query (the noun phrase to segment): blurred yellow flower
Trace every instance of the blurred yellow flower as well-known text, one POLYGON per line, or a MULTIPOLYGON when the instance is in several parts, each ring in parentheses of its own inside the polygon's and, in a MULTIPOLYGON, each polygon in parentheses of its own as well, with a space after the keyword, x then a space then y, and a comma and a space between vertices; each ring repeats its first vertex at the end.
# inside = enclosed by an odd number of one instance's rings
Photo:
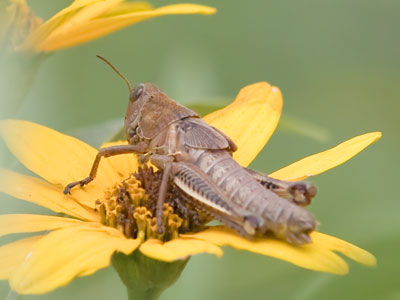
POLYGON ((7 27, 16 37, 11 41, 15 50, 20 51, 32 50, 36 52, 49 52, 87 42, 138 22, 159 16, 178 14, 202 14, 207 15, 215 13, 216 9, 211 7, 194 4, 178 4, 165 6, 158 8, 153 8, 148 2, 129 2, 122 0, 76 0, 69 6, 60 11, 48 20, 44 22, 34 16, 27 5, 25 0, 9 0, 9 4, 7 8, 8 18, 8 24, 2 24, 4 29, 7 27))
MULTIPOLYGON (((268 237, 249 240, 222 226, 210 227, 196 233, 172 234, 170 241, 164 242, 151 235, 150 222, 139 227, 139 220, 146 220, 148 213, 144 207, 135 210, 138 229, 137 238, 128 238, 118 226, 111 227, 102 224, 112 225, 112 214, 107 215, 111 220, 104 220, 105 213, 94 200, 101 199, 115 187, 123 184, 138 167, 133 155, 121 155, 107 158, 100 165, 98 175, 94 181, 84 188, 74 190, 73 195, 63 195, 63 188, 70 182, 86 176, 97 153, 96 149, 76 139, 40 125, 24 121, 7 120, 0 122, 0 133, 12 153, 30 170, 39 175, 41 179, 0 168, 0 192, 43 206, 57 213, 63 213, 73 218, 65 217, 23 214, 0 215, 0 236, 16 233, 50 231, 46 234, 21 239, 0 247, 0 279, 8 279, 12 289, 22 294, 44 293, 66 284, 75 277, 89 275, 109 265, 112 254, 117 251, 127 254, 137 251, 156 260, 168 262, 184 259, 198 253, 209 253, 222 256, 221 246, 229 245, 235 248, 274 257, 311 270, 340 274, 348 273, 348 265, 336 252, 340 253, 360 263, 370 266, 376 265, 375 257, 366 251, 340 239, 317 232, 311 233, 312 243, 297 247, 280 240, 268 237)), ((264 82, 251 85, 242 89, 232 104, 205 117, 206 121, 228 134, 239 145, 234 157, 242 166, 247 166, 264 146, 276 128, 281 113, 282 99, 279 89, 264 82)), ((344 162, 378 139, 382 133, 372 132, 353 138, 329 150, 303 159, 272 174, 276 179, 298 179, 321 173, 344 162)), ((129 191, 129 184, 124 191, 131 193, 132 199, 146 197, 138 184, 129 191)), ((183 222, 176 217, 170 225, 176 229, 183 222)))

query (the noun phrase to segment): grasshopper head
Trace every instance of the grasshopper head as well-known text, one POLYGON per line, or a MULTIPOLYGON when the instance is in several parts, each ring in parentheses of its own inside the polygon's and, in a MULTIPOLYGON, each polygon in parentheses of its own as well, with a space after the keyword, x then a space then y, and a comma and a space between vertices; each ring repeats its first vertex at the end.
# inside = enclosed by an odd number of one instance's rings
POLYGON ((169 125, 179 120, 189 117, 198 117, 197 113, 177 103, 160 90, 158 87, 151 83, 145 83, 143 84, 138 84, 135 88, 131 89, 129 102, 125 117, 125 131, 127 139, 130 144, 135 144, 140 141, 148 141, 153 139, 167 129, 169 125))
MULTIPOLYGON (((158 94, 162 94, 159 88, 153 84, 149 83, 141 84, 136 85, 133 89, 130 83, 108 60, 101 56, 97 55, 96 56, 110 66, 116 73, 119 76, 124 80, 129 90, 129 102, 125 117, 124 127, 127 139, 130 144, 135 144, 139 141, 140 137, 145 137, 142 132, 137 132, 138 126, 140 127, 139 120, 142 110, 145 105, 149 99, 156 98, 158 94)), ((144 122, 144 127, 153 127, 155 122, 157 122, 157 118, 153 118, 150 122, 144 122)))
POLYGON ((135 86, 130 92, 129 103, 126 111, 124 124, 125 132, 128 141, 132 144, 136 142, 131 139, 138 138, 137 131, 139 124, 139 120, 143 107, 147 104, 148 100, 156 96, 161 93, 160 89, 152 83, 140 83, 135 86))

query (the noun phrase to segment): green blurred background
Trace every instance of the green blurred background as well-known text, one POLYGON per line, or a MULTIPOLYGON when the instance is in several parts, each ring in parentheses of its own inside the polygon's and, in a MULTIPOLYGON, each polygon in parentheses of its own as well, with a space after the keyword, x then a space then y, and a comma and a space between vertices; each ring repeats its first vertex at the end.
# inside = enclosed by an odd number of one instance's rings
MULTIPOLYGON (((81 138, 96 146, 121 124, 127 102, 127 89, 111 70, 94 57, 98 53, 107 58, 134 83, 149 81, 156 83, 171 97, 186 105, 221 106, 231 101, 242 86, 259 81, 267 81, 281 88, 284 98, 284 123, 251 166, 257 170, 271 172, 300 158, 328 148, 353 136, 370 131, 383 130, 383 138, 346 164, 312 179, 319 188, 319 194, 310 208, 321 222, 320 231, 345 239, 374 253, 378 260, 378 267, 370 269, 350 262, 351 272, 346 276, 334 276, 305 270, 271 258, 227 248, 222 259, 203 254, 192 258, 178 282, 163 294, 162 299, 385 299, 400 299, 400 202, 398 194, 399 140, 400 24, 400 0, 337 0, 333 1, 307 0, 231 1, 196 1, 217 7, 218 13, 212 16, 170 16, 143 22, 93 42, 55 53, 42 64, 36 83, 17 117, 37 122, 81 138), (319 138, 310 138, 289 128, 306 126, 316 131, 319 138)), ((77 279, 67 286, 44 296, 27 296, 22 299, 125 299, 125 289, 112 267, 97 272, 94 276, 77 279)), ((36 0, 28 2, 39 16, 47 18, 70 2, 36 0)), ((4 212, 46 212, 38 207, 18 201, 2 202, 4 212)), ((0 286, 0 298, 8 294, 8 285, 3 281, 0 286)), ((153 1, 155 7, 179 1, 153 1)))

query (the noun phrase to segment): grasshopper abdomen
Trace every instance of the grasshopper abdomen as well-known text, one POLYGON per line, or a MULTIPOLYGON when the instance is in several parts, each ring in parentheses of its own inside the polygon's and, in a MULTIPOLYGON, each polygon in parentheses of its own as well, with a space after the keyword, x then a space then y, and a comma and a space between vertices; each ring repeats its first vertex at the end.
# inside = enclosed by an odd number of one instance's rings
POLYGON ((268 230, 274 232, 278 237, 283 238, 294 244, 302 244, 310 241, 308 234, 315 229, 317 223, 314 217, 306 210, 275 194, 264 187, 251 176, 247 170, 241 167, 231 156, 227 151, 220 150, 216 151, 191 149, 191 152, 198 152, 191 155, 196 158, 194 162, 218 187, 226 196, 228 203, 232 210, 237 212, 242 218, 241 222, 243 226, 247 219, 252 221, 246 225, 252 227, 256 235, 260 235, 265 234, 268 230))

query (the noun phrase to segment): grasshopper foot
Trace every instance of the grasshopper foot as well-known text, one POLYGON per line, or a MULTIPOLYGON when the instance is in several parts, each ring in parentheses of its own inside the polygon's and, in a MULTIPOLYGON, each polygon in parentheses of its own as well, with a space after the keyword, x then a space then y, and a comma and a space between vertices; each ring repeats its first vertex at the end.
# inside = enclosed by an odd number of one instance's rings
POLYGON ((82 180, 74 182, 71 183, 66 186, 63 192, 65 194, 71 194, 71 189, 78 185, 80 185, 82 188, 85 184, 86 185, 94 179, 92 178, 90 176, 82 180))

